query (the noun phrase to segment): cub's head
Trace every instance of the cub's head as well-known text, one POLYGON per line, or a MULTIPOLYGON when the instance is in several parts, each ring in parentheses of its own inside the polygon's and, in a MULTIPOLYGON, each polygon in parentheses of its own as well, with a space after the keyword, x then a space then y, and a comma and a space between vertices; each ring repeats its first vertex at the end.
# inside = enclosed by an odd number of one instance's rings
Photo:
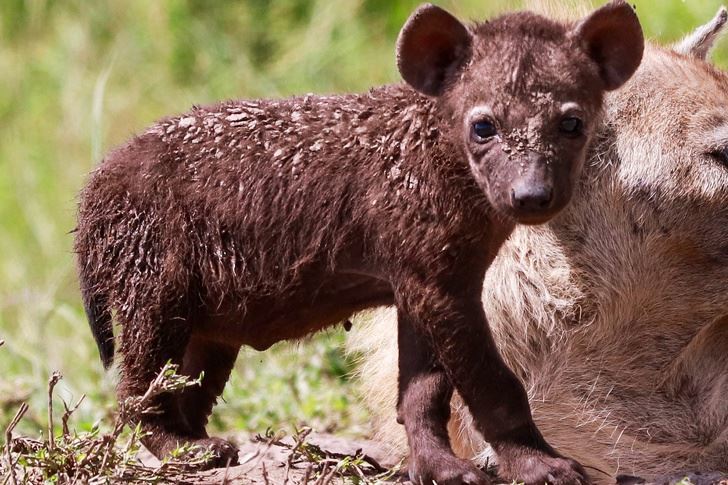
POLYGON ((468 28, 446 11, 433 5, 423 5, 412 14, 401 31, 397 46, 398 68, 405 82, 424 95, 438 98, 449 125, 442 128, 462 150, 475 179, 498 214, 522 223, 533 224, 547 221, 568 203, 575 180, 580 172, 589 139, 599 121, 604 93, 619 87, 631 77, 641 62, 644 44, 642 30, 633 9, 624 0, 614 0, 575 24, 564 24, 527 12, 509 14, 468 28))

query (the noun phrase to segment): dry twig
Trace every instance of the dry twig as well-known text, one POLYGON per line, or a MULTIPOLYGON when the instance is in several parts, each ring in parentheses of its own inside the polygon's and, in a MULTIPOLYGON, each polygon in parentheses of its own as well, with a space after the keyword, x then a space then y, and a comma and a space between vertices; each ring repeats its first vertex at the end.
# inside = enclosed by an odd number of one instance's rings
POLYGON ((52 404, 53 392, 55 387, 62 377, 58 371, 54 371, 49 379, 48 384, 48 404, 47 408, 48 412, 48 445, 50 450, 53 450, 55 443, 53 424, 53 402, 52 404))
POLYGON ((19 409, 14 417, 11 421, 6 429, 5 435, 6 441, 5 446, 9 475, 13 485, 17 485, 17 479, 15 473, 15 467, 11 449, 13 440, 12 435, 14 429, 18 424, 28 410, 28 406, 26 403, 22 403, 19 409))
POLYGON ((86 397, 84 393, 81 397, 72 408, 69 409, 67 403, 63 400, 64 412, 62 419, 62 431, 64 435, 69 435, 70 433, 68 426, 68 421, 73 413, 76 411, 86 397))

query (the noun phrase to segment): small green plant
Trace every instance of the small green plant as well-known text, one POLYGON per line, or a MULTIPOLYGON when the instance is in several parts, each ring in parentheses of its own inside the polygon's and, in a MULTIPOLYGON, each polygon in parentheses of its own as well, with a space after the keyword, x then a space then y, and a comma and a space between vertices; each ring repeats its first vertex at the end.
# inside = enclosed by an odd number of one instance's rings
POLYGON ((675 485, 693 485, 693 483, 690 479, 689 477, 686 477, 675 483, 675 485))
MULTIPOLYGON (((129 398, 121 403, 110 430, 104 431, 98 422, 87 432, 78 432, 70 427, 69 422, 75 412, 84 401, 84 395, 72 406, 62 400, 64 408, 59 429, 54 420, 54 400, 56 387, 63 377, 59 372, 52 373, 47 384, 47 423, 40 437, 14 436, 14 431, 30 409, 24 401, 6 429, 0 464, 0 484, 81 483, 99 484, 124 483, 195 483, 202 466, 212 458, 210 450, 186 443, 171 452, 159 465, 151 467, 143 464, 139 458, 141 442, 145 435, 138 423, 142 415, 158 412, 153 404, 157 396, 164 393, 178 393, 187 388, 200 385, 204 375, 194 379, 178 374, 178 366, 167 363, 161 370, 144 395, 129 398)), ((295 428, 290 440, 284 440, 286 433, 274 433, 269 429, 264 436, 257 436, 256 440, 267 447, 278 446, 287 450, 285 469, 286 482, 294 483, 294 476, 289 474, 294 467, 299 470, 295 483, 318 485, 330 484, 334 480, 360 485, 368 485, 388 481, 398 472, 399 466, 390 471, 359 450, 351 455, 329 451, 306 440, 312 431, 310 427, 295 428), (304 477, 300 477, 300 468, 305 468, 304 477)), ((263 479, 268 482, 265 464, 261 464, 263 479)))
POLYGON ((178 366, 167 363, 143 396, 126 399, 121 405, 112 430, 103 434, 97 425, 90 432, 78 433, 69 429, 69 419, 82 402, 83 397, 74 405, 70 407, 64 402, 61 433, 57 435, 54 431, 52 399, 55 387, 62 377, 58 372, 53 373, 48 384, 48 434, 38 439, 13 436, 13 431, 28 410, 27 404, 22 404, 6 431, 0 475, 4 483, 18 484, 53 483, 117 483, 121 482, 148 483, 189 481, 189 477, 211 458, 210 451, 186 444, 173 451, 156 467, 145 467, 137 458, 144 434, 138 424, 128 429, 126 423, 136 422, 141 415, 155 412, 152 402, 155 397, 163 393, 181 391, 186 388, 199 385, 203 376, 193 379, 177 374, 178 366))
POLYGON ((382 466, 373 458, 365 454, 360 450, 353 454, 338 453, 327 450, 306 440, 313 430, 309 427, 295 428, 291 441, 283 440, 285 433, 275 433, 269 428, 263 436, 257 435, 256 440, 268 446, 278 446, 289 450, 285 473, 285 482, 289 482, 289 472, 294 466, 304 464, 306 468, 303 477, 298 483, 305 485, 311 483, 315 485, 331 483, 334 478, 356 485, 370 485, 389 481, 401 470, 401 463, 390 470, 382 466))

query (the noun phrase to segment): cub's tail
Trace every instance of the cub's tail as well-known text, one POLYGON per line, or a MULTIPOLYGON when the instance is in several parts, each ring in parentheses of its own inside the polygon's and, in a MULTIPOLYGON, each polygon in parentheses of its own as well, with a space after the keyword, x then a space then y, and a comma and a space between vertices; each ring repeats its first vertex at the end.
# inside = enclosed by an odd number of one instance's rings
POLYGON ((113 362, 114 352, 114 338, 111 312, 108 306, 106 297, 94 293, 92 288, 81 281, 81 290, 84 307, 92 334, 97 345, 102 363, 105 369, 109 368, 113 362))

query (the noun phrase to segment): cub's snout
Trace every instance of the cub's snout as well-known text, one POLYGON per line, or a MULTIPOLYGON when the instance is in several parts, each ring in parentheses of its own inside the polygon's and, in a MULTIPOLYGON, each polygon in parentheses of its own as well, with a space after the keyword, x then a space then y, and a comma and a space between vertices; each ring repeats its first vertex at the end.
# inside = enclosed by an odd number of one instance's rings
POLYGON ((534 183, 531 181, 524 181, 520 180, 514 184, 511 190, 511 205, 514 210, 529 213, 538 213, 547 210, 553 206, 553 188, 550 183, 534 183))
POLYGON ((524 154, 520 160, 513 160, 510 171, 503 178, 505 182, 496 187, 496 198, 500 201, 501 211, 519 223, 528 224, 541 224, 552 218, 566 206, 571 198, 573 179, 570 175, 573 171, 574 166, 579 164, 579 160, 567 158, 556 163, 549 158, 537 153, 533 152, 528 154, 524 154))

